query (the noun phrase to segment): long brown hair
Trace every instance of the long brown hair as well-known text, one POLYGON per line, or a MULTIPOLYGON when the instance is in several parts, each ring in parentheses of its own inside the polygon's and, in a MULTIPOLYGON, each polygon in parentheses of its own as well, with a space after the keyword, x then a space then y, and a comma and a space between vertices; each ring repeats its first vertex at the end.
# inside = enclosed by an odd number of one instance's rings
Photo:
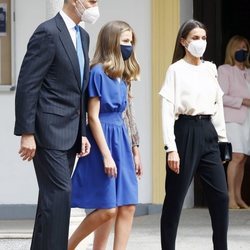
POLYGON ((99 33, 98 37, 95 51, 94 56, 91 62, 91 67, 97 64, 102 63, 104 71, 109 77, 114 78, 121 78, 128 83, 134 80, 138 80, 140 72, 140 68, 139 64, 136 59, 134 49, 136 42, 135 34, 132 28, 126 22, 117 20, 118 21, 111 21, 102 27, 99 33), (126 31, 132 31, 132 41, 133 51, 129 59, 125 61, 123 60, 120 47, 120 41, 121 33, 126 31))
POLYGON ((179 60, 185 56, 185 49, 182 45, 181 42, 181 38, 186 39, 188 35, 190 32, 191 31, 196 28, 201 28, 205 30, 207 32, 205 25, 198 21, 193 19, 189 19, 191 20, 188 20, 182 24, 178 32, 178 34, 176 40, 175 47, 173 55, 172 62, 173 63, 179 60))

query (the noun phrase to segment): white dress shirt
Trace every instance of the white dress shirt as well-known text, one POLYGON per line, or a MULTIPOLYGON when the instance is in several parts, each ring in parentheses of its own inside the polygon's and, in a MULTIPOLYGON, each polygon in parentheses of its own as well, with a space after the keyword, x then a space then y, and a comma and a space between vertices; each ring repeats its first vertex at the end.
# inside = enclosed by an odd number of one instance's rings
POLYGON ((218 83, 216 66, 209 62, 205 61, 198 65, 193 65, 186 62, 186 61, 182 59, 169 66, 167 71, 164 83, 159 93, 162 97, 162 122, 164 143, 167 147, 167 152, 173 151, 177 151, 176 142, 175 144, 174 126, 175 120, 177 120, 180 114, 195 116, 196 115, 211 115, 213 124, 218 134, 219 141, 227 141, 222 100, 223 93, 218 83))
POLYGON ((76 24, 63 10, 59 10, 61 11, 59 12, 63 19, 68 30, 71 37, 73 43, 76 49, 76 32, 75 28, 76 24))

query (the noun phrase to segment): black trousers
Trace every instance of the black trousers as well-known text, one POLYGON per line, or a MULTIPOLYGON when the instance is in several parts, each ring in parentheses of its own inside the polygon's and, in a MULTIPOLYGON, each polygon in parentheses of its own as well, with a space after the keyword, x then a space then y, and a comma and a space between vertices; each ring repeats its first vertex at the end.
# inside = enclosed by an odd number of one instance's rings
POLYGON ((38 146, 36 152, 36 154, 33 160, 38 183, 39 189, 39 193, 37 209, 31 246, 31 250, 67 250, 69 223, 71 203, 70 199, 71 189, 71 174, 73 169, 76 153, 76 146, 69 150, 65 151, 44 149, 38 146))
POLYGON ((185 116, 181 116, 175 123, 175 134, 177 147, 180 159, 180 174, 175 174, 167 165, 167 171, 165 187, 166 193, 161 216, 161 244, 163 250, 175 250, 176 235, 184 199, 193 178, 196 173, 200 176, 206 197, 212 225, 214 250, 227 250, 228 209, 228 196, 225 172, 220 157, 218 145, 218 135, 209 117, 201 119, 197 116, 195 117, 185 116))

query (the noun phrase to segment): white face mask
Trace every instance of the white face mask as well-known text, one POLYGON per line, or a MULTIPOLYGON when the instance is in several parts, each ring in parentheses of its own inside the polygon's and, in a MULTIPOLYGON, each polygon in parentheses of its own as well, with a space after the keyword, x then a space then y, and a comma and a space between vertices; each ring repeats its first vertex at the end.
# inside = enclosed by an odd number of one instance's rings
POLYGON ((205 40, 194 40, 192 41, 188 44, 187 49, 194 57, 198 57, 198 58, 202 57, 206 49, 207 41, 205 40))
POLYGON ((80 1, 77 1, 77 6, 75 7, 78 15, 81 19, 81 21, 93 24, 94 23, 97 21, 100 15, 98 6, 91 7, 86 9, 81 1, 82 0, 78 0, 80 1))

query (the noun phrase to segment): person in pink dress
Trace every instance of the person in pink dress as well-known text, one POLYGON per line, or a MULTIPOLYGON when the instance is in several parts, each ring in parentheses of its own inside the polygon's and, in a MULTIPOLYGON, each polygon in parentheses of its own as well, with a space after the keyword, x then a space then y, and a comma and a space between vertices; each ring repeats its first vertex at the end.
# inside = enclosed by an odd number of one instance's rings
POLYGON ((249 207, 242 198, 241 189, 244 173, 245 164, 250 153, 250 84, 250 75, 249 52, 249 43, 246 38, 235 34, 229 41, 226 48, 225 63, 218 68, 218 81, 224 93, 223 101, 226 125, 226 128, 228 139, 232 144, 233 150, 232 160, 227 167, 227 177, 229 197, 229 208, 233 209, 242 208, 247 208, 249 207))

